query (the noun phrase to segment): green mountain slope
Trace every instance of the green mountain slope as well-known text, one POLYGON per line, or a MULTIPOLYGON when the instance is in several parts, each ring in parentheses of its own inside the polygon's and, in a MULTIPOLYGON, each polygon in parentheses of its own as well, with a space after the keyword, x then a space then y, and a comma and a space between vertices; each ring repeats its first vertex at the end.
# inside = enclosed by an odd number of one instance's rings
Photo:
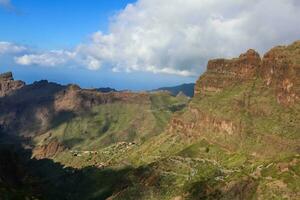
MULTIPOLYGON (((189 99, 185 97, 174 97, 166 93, 161 92, 157 93, 147 94, 145 98, 140 101, 132 102, 121 101, 93 106, 91 110, 85 112, 59 124, 59 125, 49 129, 45 133, 36 135, 33 140, 35 148, 34 150, 34 154, 39 157, 44 157, 48 150, 51 151, 51 147, 49 148, 46 146, 53 141, 57 141, 61 146, 65 147, 65 154, 67 151, 70 155, 72 151, 98 151, 111 145, 125 142, 138 144, 143 142, 154 136, 159 134, 163 131, 170 119, 173 113, 184 109, 189 99)), ((56 153, 56 152, 51 153, 45 156, 56 153)), ((59 121, 63 120, 55 119, 59 121)))
MULTIPOLYGON (((273 48, 261 58, 253 49, 233 59, 218 59, 209 61, 207 71, 198 80, 195 86, 195 95, 190 101, 182 95, 173 97, 165 93, 143 94, 116 93, 102 94, 74 88, 66 89, 55 94, 54 103, 54 111, 60 111, 48 121, 38 115, 38 120, 44 119, 45 124, 49 125, 47 129, 38 129, 28 141, 37 160, 31 159, 24 173, 28 173, 29 180, 44 180, 39 193, 43 199, 169 199, 173 200, 194 199, 300 199, 300 95, 299 90, 300 64, 300 43, 296 42, 290 45, 273 48)), ((10 131, 9 127, 2 127, 2 132, 10 131)), ((2 105, 11 105, 5 101, 2 105)), ((10 122, 8 117, 3 119, 10 122)), ((32 190, 28 188, 30 195, 32 190)))
POLYGON ((198 80, 195 90, 196 95, 189 105, 187 110, 175 116, 164 133, 149 140, 139 147, 131 151, 128 158, 123 158, 138 166, 146 167, 146 177, 136 187, 127 189, 115 199, 121 199, 132 196, 135 190, 140 190, 141 193, 145 192, 143 198, 148 199, 268 199, 298 199, 300 187, 299 167, 300 161, 300 129, 299 78, 294 77, 299 73, 299 65, 297 61, 300 56, 298 41, 290 46, 276 48, 267 53, 261 61, 257 53, 251 50, 237 58, 232 60, 219 60, 210 61, 207 72, 198 80), (272 68, 268 69, 271 64, 272 68), (143 155, 141 159, 139 155, 143 155))

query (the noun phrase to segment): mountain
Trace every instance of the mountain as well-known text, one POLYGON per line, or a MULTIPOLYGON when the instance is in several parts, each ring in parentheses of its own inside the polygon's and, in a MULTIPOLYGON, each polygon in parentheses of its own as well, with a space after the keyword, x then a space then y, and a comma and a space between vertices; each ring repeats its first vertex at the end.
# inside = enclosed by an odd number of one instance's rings
POLYGON ((173 96, 165 92, 136 93, 128 92, 103 93, 93 90, 82 89, 75 85, 63 86, 45 81, 38 82, 12 90, 0 100, 0 141, 1 147, 0 154, 3 159, 0 163, 0 195, 17 198, 21 196, 34 199, 168 199, 176 200, 197 199, 300 199, 300 75, 300 40, 290 45, 274 47, 262 57, 252 48, 235 59, 215 59, 208 62, 207 71, 199 77, 194 88, 194 97, 190 99, 182 95, 173 96))
POLYGON ((20 81, 15 81, 11 72, 7 72, 7 73, 0 74, 0 97, 1 97, 5 96, 9 94, 15 90, 16 90, 23 87, 25 84, 24 82, 20 81))
POLYGON ((113 88, 107 87, 103 87, 105 88, 97 88, 97 91, 105 93, 112 92, 117 92, 117 90, 113 88))
POLYGON ((40 81, 29 85, 25 85, 21 88, 0 99, 0 126, 2 131, 12 135, 22 136, 33 141, 32 147, 34 155, 41 158, 51 156, 68 148, 81 149, 81 148, 88 149, 102 148, 117 142, 133 142, 142 141, 161 132, 165 127, 173 112, 183 109, 188 102, 188 98, 184 97, 174 97, 165 92, 149 93, 115 92, 111 93, 105 93, 94 90, 90 90, 82 89, 75 85, 64 86, 46 81, 40 81))
POLYGON ((180 92, 189 97, 193 97, 194 95, 194 88, 195 84, 194 83, 190 83, 188 84, 184 84, 172 87, 164 87, 153 90, 154 91, 167 91, 169 92, 174 96, 178 95, 180 92))
MULTIPOLYGON (((157 192, 149 186, 146 190, 157 198, 200 199, 296 199, 300 197, 299 191, 300 137, 300 105, 299 101, 300 49, 300 42, 296 42, 288 46, 275 47, 261 58, 257 52, 250 50, 234 59, 218 59, 209 61, 207 70, 198 80, 195 87, 195 95, 184 112, 175 114, 164 133, 150 140, 141 148, 136 150, 136 156, 132 155, 134 161, 138 160, 137 155, 147 155, 148 159, 145 163, 150 163, 148 181, 153 180, 156 176, 153 186, 157 185, 169 192, 157 192)), ((127 190, 128 196, 131 190, 127 190)))

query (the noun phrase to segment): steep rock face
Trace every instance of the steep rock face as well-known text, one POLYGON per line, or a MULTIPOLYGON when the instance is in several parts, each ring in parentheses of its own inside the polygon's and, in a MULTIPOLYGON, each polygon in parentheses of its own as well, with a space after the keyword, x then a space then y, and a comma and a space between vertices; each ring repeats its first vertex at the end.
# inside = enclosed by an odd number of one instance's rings
POLYGON ((250 49, 245 53, 240 55, 239 58, 229 59, 217 59, 208 61, 207 72, 200 77, 197 82, 195 88, 195 95, 199 97, 207 96, 223 91, 223 89, 257 78, 262 78, 267 86, 274 89, 278 103, 285 105, 290 105, 299 101, 300 91, 300 40, 288 46, 279 46, 272 49, 264 55, 262 59, 260 57, 258 53, 250 49))
POLYGON ((215 132, 217 132, 221 135, 231 135, 238 131, 240 131, 241 127, 237 125, 233 124, 233 122, 229 120, 223 119, 213 116, 207 114, 196 109, 192 109, 191 111, 193 115, 194 119, 194 121, 188 122, 183 120, 179 118, 174 117, 171 121, 171 125, 169 128, 169 132, 174 132, 174 130, 179 131, 189 137, 190 137, 194 136, 195 132, 194 133, 195 130, 200 132, 211 130, 215 132), (201 123, 196 123, 195 121, 201 121, 201 123))
MULTIPOLYGON (((238 58, 228 59, 216 59, 208 61, 207 70, 197 81, 195 87, 195 94, 194 101, 198 99, 206 99, 210 97, 221 93, 228 88, 243 84, 245 82, 253 80, 256 78, 259 72, 261 64, 261 59, 259 54, 254 50, 250 49, 245 53, 241 54, 238 58)), ((226 136, 231 135, 242 129, 242 124, 235 124, 231 121, 220 116, 216 116, 198 107, 198 102, 190 105, 187 114, 190 119, 188 119, 184 116, 179 116, 172 119, 168 130, 170 133, 175 132, 179 132, 188 137, 197 137, 206 133, 211 132, 218 133, 217 137, 226 138, 226 136)))
POLYGON ((243 139, 243 134, 244 128, 242 123, 236 123, 228 119, 218 116, 213 115, 195 107, 190 107, 188 111, 182 116, 176 116, 171 120, 167 130, 171 134, 178 134, 192 141, 196 140, 199 138, 204 138, 213 143, 217 143, 218 145, 223 147, 229 150, 237 149, 243 139))
POLYGON ((200 77, 196 84, 195 89, 195 95, 205 96, 213 93, 222 91, 226 87, 234 85, 246 80, 253 79, 255 76, 259 67, 260 67, 261 59, 258 53, 251 49, 245 53, 240 55, 239 58, 227 59, 218 59, 212 60, 208 62, 207 71, 204 75, 200 77))
POLYGON ((276 95, 277 97, 277 101, 282 104, 288 105, 293 104, 297 101, 299 101, 300 95, 300 40, 288 46, 281 46, 273 48, 269 52, 264 55, 262 62, 261 75, 268 86, 275 88, 276 95))
POLYGON ((237 149, 241 146, 246 146, 254 155, 258 150, 262 154, 269 155, 287 151, 298 152, 299 146, 299 122, 300 68, 300 41, 288 46, 282 46, 274 48, 264 55, 262 59, 254 50, 250 50, 236 58, 230 60, 224 59, 219 59, 208 61, 207 71, 199 79, 195 87, 195 95, 186 112, 172 119, 168 131, 170 133, 178 133, 189 138, 198 137, 202 137, 207 139, 211 142, 222 146, 226 146, 227 149, 237 149), (251 144, 251 140, 256 141, 256 145, 266 146, 270 150, 261 151, 260 147, 251 144))
POLYGON ((15 81, 11 72, 7 72, 7 73, 0 74, 0 97, 1 97, 5 96, 9 94, 13 91, 22 88, 25 84, 25 83, 21 81, 15 81))

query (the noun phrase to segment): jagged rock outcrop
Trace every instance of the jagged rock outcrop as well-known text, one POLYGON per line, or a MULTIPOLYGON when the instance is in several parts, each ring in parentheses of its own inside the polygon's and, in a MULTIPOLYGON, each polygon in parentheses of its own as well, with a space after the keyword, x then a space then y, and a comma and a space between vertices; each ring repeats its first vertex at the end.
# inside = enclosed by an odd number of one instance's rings
POLYGON ((0 74, 0 97, 1 97, 5 96, 18 89, 22 88, 25 84, 23 81, 15 81, 11 72, 7 72, 7 73, 0 74))
POLYGON ((267 85, 274 88, 276 93, 277 99, 278 102, 286 105, 293 104, 297 101, 299 101, 300 95, 300 41, 298 41, 288 46, 279 46, 272 49, 267 53, 263 56, 261 71, 261 75, 267 85))
POLYGON ((254 78, 261 63, 261 59, 258 53, 251 49, 245 53, 240 55, 239 58, 227 59, 217 59, 208 61, 207 72, 200 77, 196 84, 195 89, 195 95, 201 96, 205 96, 213 93, 222 91, 225 88, 239 83, 243 81, 249 80, 254 78))
POLYGON ((247 144, 252 140, 256 140, 256 144, 263 146, 267 145, 269 149, 259 153, 266 155, 273 155, 282 151, 299 152, 299 139, 290 139, 288 136, 299 138, 299 122, 300 72, 300 40, 288 46, 281 46, 273 48, 261 58, 258 53, 253 50, 249 50, 237 58, 231 59, 219 59, 208 61, 207 72, 200 77, 195 86, 195 95, 186 112, 181 115, 173 117, 169 125, 168 133, 177 133, 188 138, 199 137, 205 138, 210 142, 220 144, 228 149, 238 149, 242 145, 248 145, 254 155, 257 150, 254 146, 247 144))
POLYGON ((195 95, 201 97, 217 93, 223 91, 223 89, 257 78, 262 78, 266 85, 274 88, 278 103, 286 105, 294 104, 295 102, 299 100, 300 92, 300 40, 288 46, 280 46, 272 49, 264 55, 262 60, 257 52, 251 49, 237 58, 229 59, 217 59, 208 61, 207 72, 200 77, 195 86, 195 95))

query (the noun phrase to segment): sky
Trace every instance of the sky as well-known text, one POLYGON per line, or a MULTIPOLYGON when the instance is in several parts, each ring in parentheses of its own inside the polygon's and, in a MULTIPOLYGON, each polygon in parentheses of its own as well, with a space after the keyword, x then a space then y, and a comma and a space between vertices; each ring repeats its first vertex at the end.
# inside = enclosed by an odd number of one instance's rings
POLYGON ((164 86, 170 86, 185 83, 194 82, 205 70, 208 59, 223 57, 229 58, 237 56, 251 47, 262 54, 275 45, 285 45, 300 39, 300 4, 298 0, 151 0, 7 0, 0 0, 0 72, 13 71, 16 79, 24 80, 29 83, 42 79, 46 79, 64 84, 73 83, 78 84, 83 87, 111 87, 119 89, 146 90, 164 86))

